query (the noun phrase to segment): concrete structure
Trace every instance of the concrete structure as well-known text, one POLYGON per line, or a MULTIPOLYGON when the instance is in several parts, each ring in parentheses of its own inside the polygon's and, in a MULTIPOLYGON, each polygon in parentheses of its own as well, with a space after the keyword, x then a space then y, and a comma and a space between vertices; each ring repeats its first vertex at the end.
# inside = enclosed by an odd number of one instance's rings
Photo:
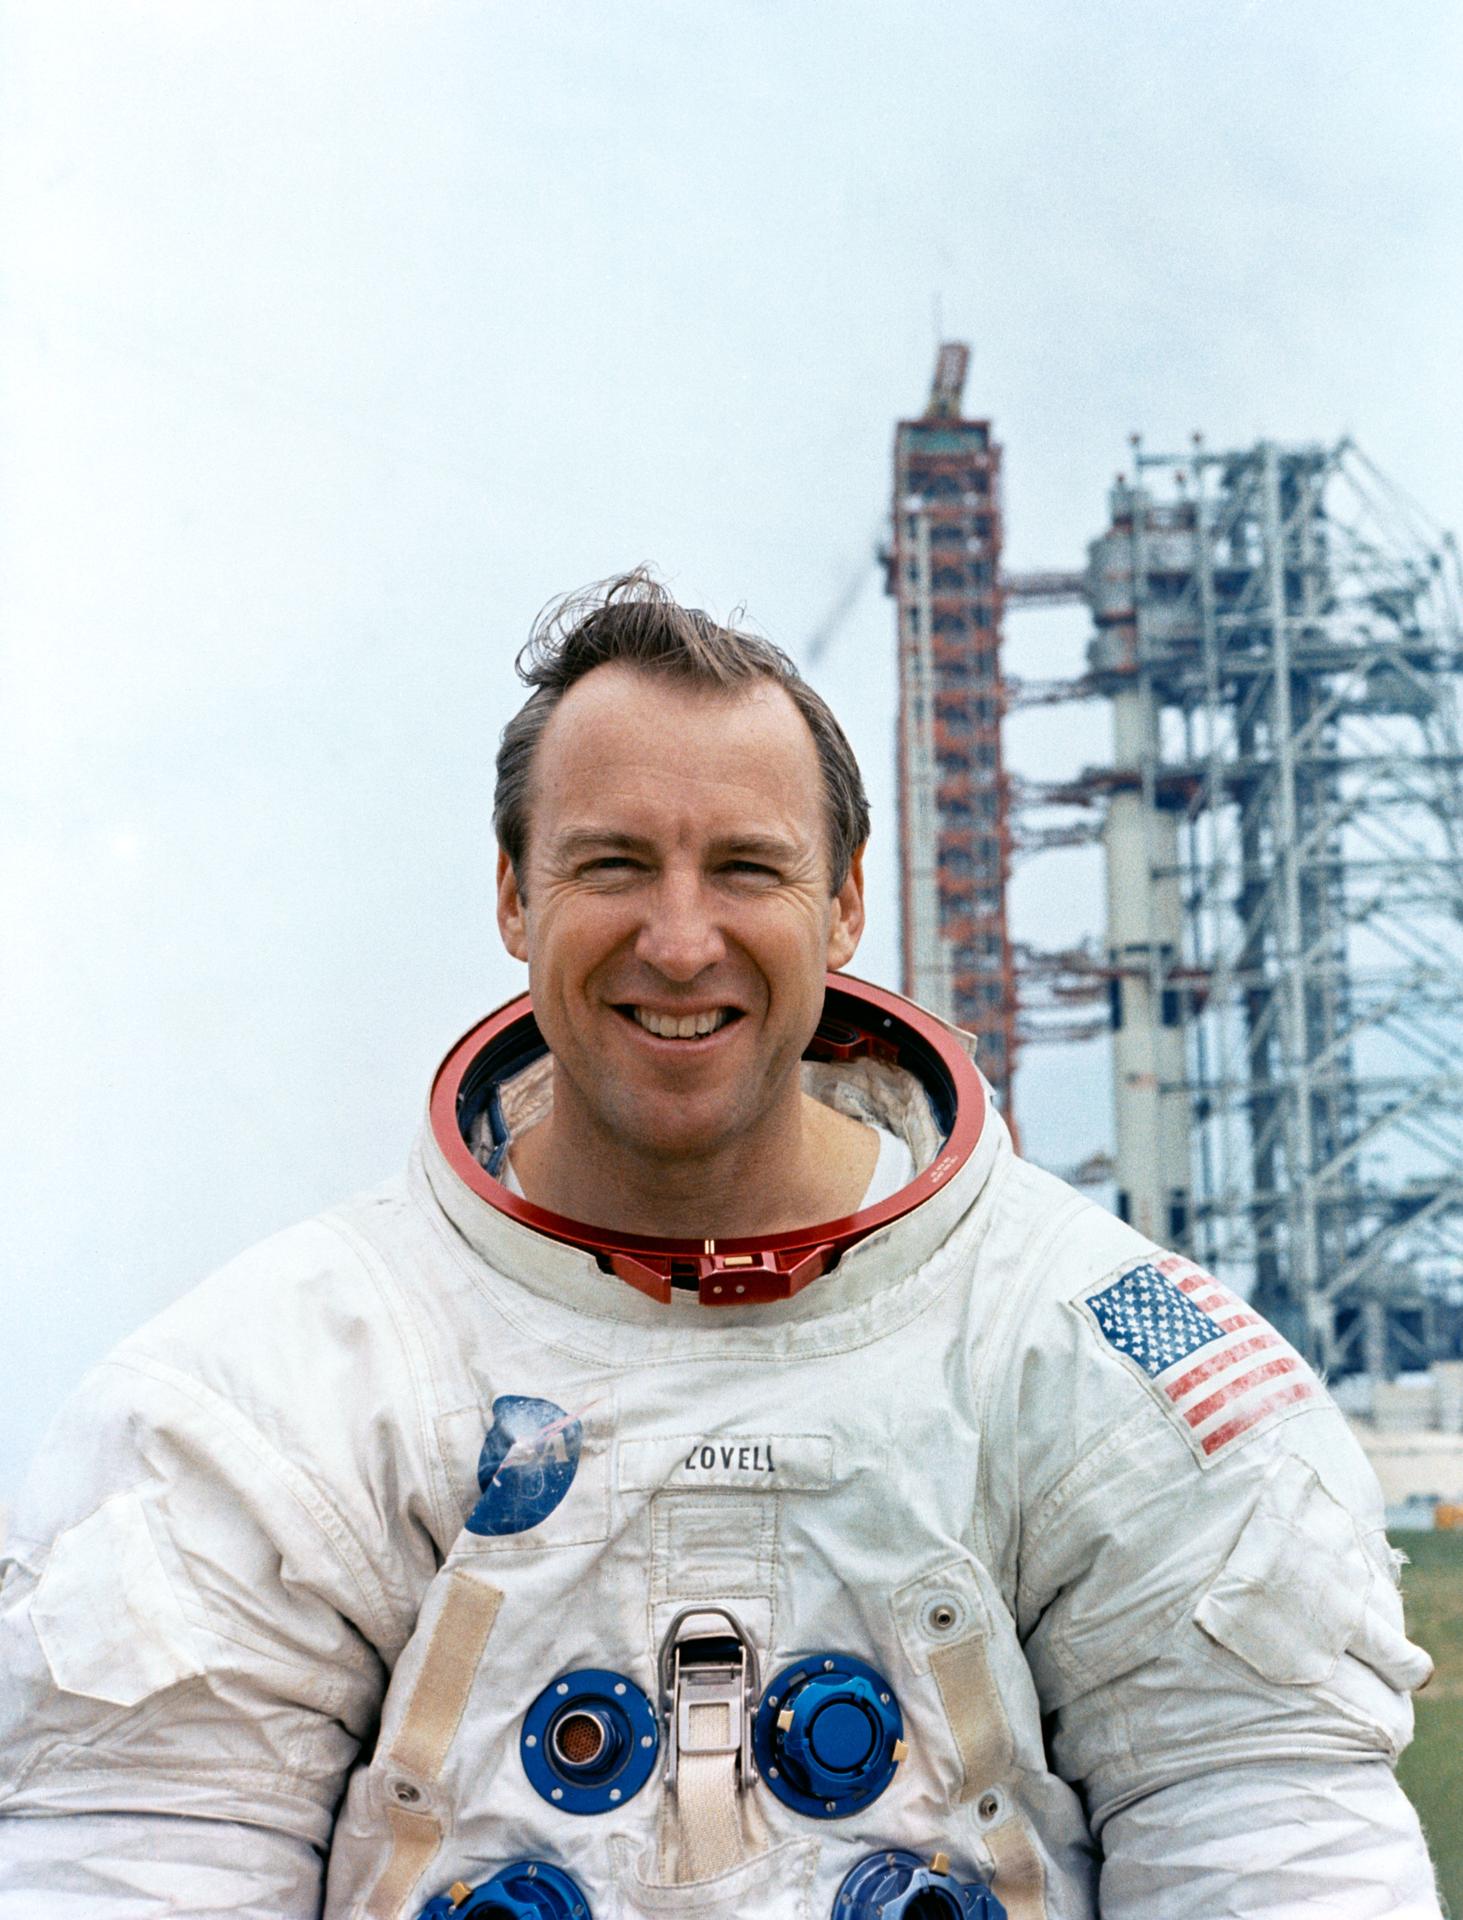
POLYGON ((1446 1506, 1463 1503, 1463 1438, 1427 1431, 1408 1434, 1384 1433, 1358 1426, 1356 1430, 1381 1485, 1389 1510, 1413 1502, 1435 1503, 1446 1506))
POLYGON ((1117 1204, 1119 1213, 1161 1244, 1187 1245, 1190 1223, 1189 1106, 1184 1084, 1184 1038, 1172 973, 1183 944, 1177 825, 1173 812, 1154 805, 1143 789, 1149 727, 1141 689, 1124 687, 1113 699, 1114 766, 1119 777, 1109 796, 1103 833, 1107 880, 1107 952, 1111 966, 1109 1000, 1114 1062, 1117 1204))
POLYGON ((1463 1440, 1463 1360, 1437 1360, 1424 1372, 1412 1372, 1394 1380, 1376 1379, 1364 1375, 1347 1377, 1337 1385, 1335 1393, 1342 1410, 1367 1430, 1379 1434, 1429 1433, 1463 1440))
POLYGON ((1341 1382, 1338 1395, 1378 1477, 1388 1509, 1389 1525, 1463 1527, 1463 1360, 1435 1362, 1427 1372, 1408 1375, 1396 1381, 1370 1380, 1358 1375, 1341 1382))
POLYGON ((1389 1529, 1463 1529, 1463 1438, 1426 1431, 1404 1434, 1380 1432, 1358 1425, 1354 1428, 1382 1489, 1389 1529))

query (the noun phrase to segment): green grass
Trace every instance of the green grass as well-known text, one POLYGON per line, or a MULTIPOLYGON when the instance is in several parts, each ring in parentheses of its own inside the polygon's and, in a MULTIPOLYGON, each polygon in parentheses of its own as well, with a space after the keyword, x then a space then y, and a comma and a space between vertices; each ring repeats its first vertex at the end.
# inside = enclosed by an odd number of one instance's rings
POLYGON ((1463 1531, 1396 1533, 1391 1539, 1412 1561, 1403 1571, 1403 1592, 1410 1637, 1424 1646, 1437 1664, 1434 1679, 1416 1701, 1416 1736, 1398 1767, 1402 1784, 1418 1810, 1433 1853, 1447 1907, 1453 1916, 1463 1916, 1463 1531))

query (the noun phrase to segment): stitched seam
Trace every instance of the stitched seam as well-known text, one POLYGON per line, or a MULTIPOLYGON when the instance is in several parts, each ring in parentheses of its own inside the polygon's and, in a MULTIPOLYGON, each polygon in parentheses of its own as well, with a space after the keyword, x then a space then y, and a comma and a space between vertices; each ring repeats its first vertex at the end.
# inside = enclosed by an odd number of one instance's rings
MULTIPOLYGON (((292 1791, 287 1783, 298 1775, 282 1771, 276 1764, 267 1767, 238 1762, 221 1766, 211 1762, 208 1769, 208 1789, 235 1782, 281 1803, 308 1811, 313 1817, 311 1832, 318 1831, 320 1822, 330 1824, 330 1804, 304 1791, 292 1791)), ((66 1787, 116 1788, 119 1776, 129 1777, 136 1771, 132 1763, 107 1767, 97 1765, 91 1747, 63 1741, 47 1749, 45 1757, 66 1787), (94 1763, 89 1766, 69 1764, 71 1756, 88 1756, 94 1763)), ((148 1765, 147 1780, 181 1786, 196 1795, 200 1787, 200 1769, 148 1765)), ((245 1824, 259 1825, 257 1801, 238 1807, 221 1798, 216 1811, 203 1817, 230 1819, 245 1824)), ((4 1795, 6 1803, 23 1797, 22 1788, 34 1770, 29 1768, 14 1790, 4 1795)), ((136 1806, 117 1806, 100 1810, 120 1812, 146 1811, 141 1799, 136 1806)), ((46 1817, 56 1810, 49 1808, 34 1817, 46 1817)))
POLYGON ((200 1691, 206 1686, 206 1675, 195 1675, 162 1689, 129 1706, 98 1702, 93 1704, 109 1710, 100 1712, 84 1739, 62 1729, 36 1749, 10 1777, 7 1785, 0 1792, 0 1801, 12 1799, 22 1792, 32 1777, 44 1771, 58 1753, 89 1754, 114 1731, 130 1723, 129 1731, 142 1731, 163 1714, 179 1696, 200 1691))
MULTIPOLYGON (((202 1635, 255 1654, 287 1676, 308 1675, 317 1687, 321 1685, 317 1661, 306 1660, 280 1650, 279 1643, 245 1629, 217 1626, 204 1607, 196 1620, 190 1609, 185 1609, 191 1626, 202 1635)), ((379 1666, 379 1655, 349 1643, 331 1656, 363 1678, 371 1679, 379 1666)), ((329 1681, 322 1692, 320 1711, 336 1717, 346 1688, 346 1677, 336 1676, 329 1681)))
MULTIPOLYGON (((1011 1288, 1005 1298, 999 1298, 990 1324, 983 1330, 972 1376, 973 1413, 977 1432, 984 1436, 999 1384, 996 1374, 997 1357, 1010 1355, 1004 1338, 1008 1325, 1026 1310, 1045 1270, 1044 1260, 1054 1245, 1092 1204, 1073 1192, 1064 1206, 1035 1232, 1024 1234, 1016 1260, 1028 1278, 1025 1288, 1011 1288)), ((994 1536, 990 1518, 999 1510, 992 1479, 996 1456, 993 1449, 982 1446, 977 1461, 978 1504, 974 1520, 976 1542, 984 1544, 983 1562, 989 1568, 1001 1567, 1005 1558, 994 1536)), ((1016 1540, 1014 1592, 1007 1593, 1005 1580, 997 1581, 1014 1625, 1020 1614, 1020 1597, 1026 1578, 1026 1559, 1031 1530, 1022 1520, 1022 1490, 1018 1484, 1013 1521, 1016 1540)), ((1005 1208, 1033 1186, 1023 1163, 1012 1157, 1007 1164, 995 1211, 1005 1208)))
MULTIPOLYGON (((971 1376, 973 1422, 978 1435, 987 1433, 987 1416, 996 1391, 996 1357, 1004 1351, 1001 1340, 1006 1324, 1025 1308, 1042 1272, 1037 1259, 1087 1204, 1075 1193, 1065 1210, 1046 1223, 1046 1232, 1024 1260, 1029 1283, 1025 1289, 1012 1288, 1004 1298, 998 1295, 991 1321, 981 1332, 971 1376)), ((991 1479, 994 1458, 992 1449, 981 1446, 977 1461, 977 1506, 974 1518, 977 1541, 986 1547, 981 1557, 989 1568, 1001 1562, 989 1524, 997 1506, 991 1479)), ((992 1227, 1014 1193, 1031 1184, 1021 1176, 1022 1164, 1013 1155, 992 1171, 992 1178, 1001 1173, 992 1208, 992 1227)), ((1027 1234, 1021 1253, 1026 1256, 1032 1238, 1027 1234)), ((1019 1532, 1019 1490, 1017 1523, 1019 1532)))
POLYGON ((412 1311, 409 1292, 399 1283, 384 1249, 377 1246, 338 1209, 323 1217, 322 1223, 337 1233, 361 1265, 392 1321, 407 1357, 407 1372, 412 1388, 419 1428, 419 1438, 431 1478, 439 1537, 450 1541, 462 1523, 452 1507, 450 1482, 435 1434, 435 1420, 446 1397, 445 1387, 432 1361, 431 1346, 412 1311))
POLYGON ((328 1543, 342 1569, 350 1577, 373 1628, 377 1646, 390 1644, 392 1633, 388 1596, 342 1515, 310 1476, 275 1451, 262 1434, 216 1391, 164 1362, 134 1354, 125 1358, 115 1357, 101 1364, 156 1380, 214 1417, 268 1469, 328 1543))
MULTIPOLYGON (((1072 1498, 1103 1477, 1113 1455, 1128 1452, 1132 1437, 1149 1422, 1146 1404, 1116 1416, 1098 1438, 1041 1499, 1024 1529, 1023 1552, 1027 1572, 1043 1565, 1043 1539, 1063 1516, 1063 1510, 1072 1498)), ((1021 1589, 1028 1591, 1024 1573, 1021 1589)))

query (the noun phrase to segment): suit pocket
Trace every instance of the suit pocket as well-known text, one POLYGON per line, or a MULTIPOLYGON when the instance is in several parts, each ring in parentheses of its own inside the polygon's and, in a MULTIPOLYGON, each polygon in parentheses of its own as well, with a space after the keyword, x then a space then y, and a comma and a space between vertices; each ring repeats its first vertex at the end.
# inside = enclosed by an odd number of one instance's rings
POLYGON ((655 1851, 623 1837, 613 1841, 615 1904, 614 1920, 663 1920, 663 1916, 686 1915, 696 1920, 742 1920, 754 1913, 762 1920, 811 1920, 811 1890, 821 1848, 819 1839, 789 1840, 711 1879, 680 1885, 659 1884, 645 1877, 645 1867, 654 1865, 655 1851))
POLYGON ((1333 1680, 1344 1654, 1353 1655, 1399 1693, 1423 1685, 1433 1669, 1429 1657, 1404 1637, 1400 1595, 1368 1554, 1351 1514, 1329 1493, 1309 1466, 1295 1456, 1284 1456, 1272 1469, 1258 1502, 1221 1571, 1195 1610, 1196 1625, 1266 1680, 1281 1685, 1323 1685, 1333 1680))
POLYGON ((196 1639, 152 1535, 143 1499, 136 1490, 112 1497, 86 1519, 58 1534, 31 1602, 31 1620, 56 1687, 64 1692, 124 1707, 134 1707, 157 1692, 205 1672, 196 1639))

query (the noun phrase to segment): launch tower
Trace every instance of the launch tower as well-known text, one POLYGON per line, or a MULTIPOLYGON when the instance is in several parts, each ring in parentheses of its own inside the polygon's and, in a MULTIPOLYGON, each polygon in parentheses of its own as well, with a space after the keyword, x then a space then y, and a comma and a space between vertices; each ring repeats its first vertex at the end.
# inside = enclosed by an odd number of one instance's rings
POLYGON ((1119 1205, 1145 1232, 1185 1246, 1243 1286, 1259 1309, 1322 1365, 1383 1376, 1436 1350, 1435 1315, 1463 1290, 1463 771, 1457 699, 1463 660, 1463 589, 1456 549, 1351 446, 1260 446, 1217 454, 1197 443, 1182 456, 1136 454, 1137 475, 1114 486, 1109 529, 1092 545, 1087 590, 1097 629, 1089 654, 1093 682, 1113 703, 1114 767, 1087 777, 1105 796, 1119 1205))
POLYGON ((1002 762, 1000 453, 988 421, 967 418, 960 412, 969 351, 962 343, 942 345, 924 417, 899 423, 896 433, 892 540, 886 556, 889 589, 897 601, 899 679, 898 768, 903 986, 906 994, 978 1036, 980 1064, 1008 1113, 1015 1050, 1016 1012, 1006 902, 1011 849, 1007 784, 1002 762))

